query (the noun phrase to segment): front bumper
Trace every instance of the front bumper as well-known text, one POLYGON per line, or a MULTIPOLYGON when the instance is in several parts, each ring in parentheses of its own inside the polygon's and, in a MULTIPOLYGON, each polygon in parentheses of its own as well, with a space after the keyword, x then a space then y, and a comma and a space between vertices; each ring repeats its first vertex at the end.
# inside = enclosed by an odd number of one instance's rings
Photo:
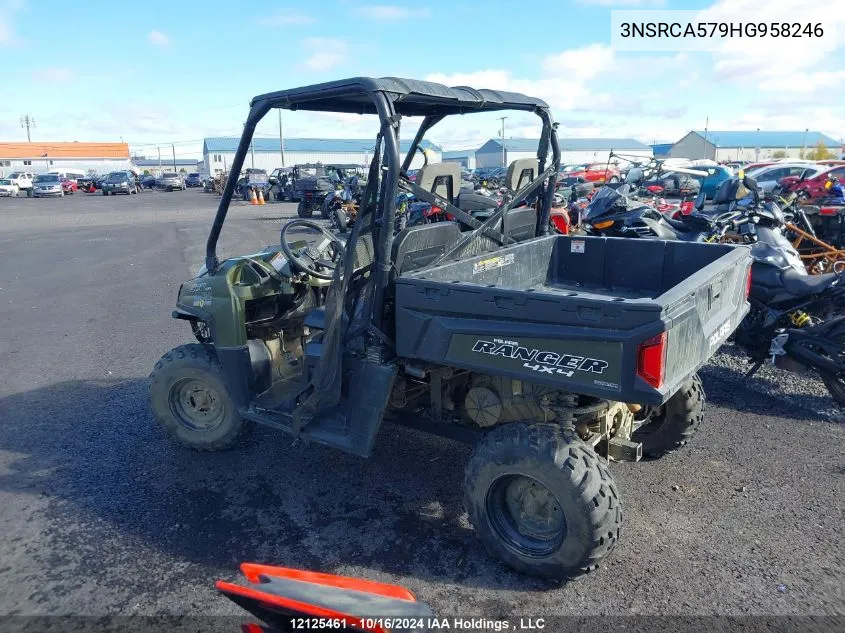
POLYGON ((18 190, 14 189, 9 189, 3 188, 1 189, 0 190, 0 197, 7 197, 16 196, 18 192, 18 190))
POLYGON ((33 190, 33 194, 35 197, 52 196, 50 195, 60 196, 63 194, 63 190, 61 188, 57 189, 48 189, 50 190, 36 188, 33 190))
POLYGON ((128 193, 135 187, 132 185, 103 185, 102 190, 110 193, 117 192, 121 192, 128 193))

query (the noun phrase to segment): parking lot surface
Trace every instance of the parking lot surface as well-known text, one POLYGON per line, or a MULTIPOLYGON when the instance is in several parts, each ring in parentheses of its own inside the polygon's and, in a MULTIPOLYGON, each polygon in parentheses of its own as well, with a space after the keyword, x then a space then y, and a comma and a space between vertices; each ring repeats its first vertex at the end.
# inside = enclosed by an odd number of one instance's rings
MULTIPOLYGON (((573 583, 554 585, 517 575, 487 556, 467 523, 460 492, 468 447, 411 430, 384 425, 371 459, 361 459, 257 427, 242 449, 218 453, 196 453, 174 446, 151 420, 146 401, 146 378, 161 353, 193 339, 186 324, 170 317, 178 287, 203 263, 205 239, 219 197, 192 190, 118 197, 79 194, 61 199, 0 199, 0 534, 0 614, 238 614, 237 607, 215 594, 213 580, 237 578, 237 564, 246 560, 402 583, 441 615, 666 614, 845 614, 845 431, 841 413, 815 382, 772 371, 748 385, 740 379, 745 362, 728 349, 702 372, 709 400, 706 420, 691 446, 658 461, 612 465, 626 512, 621 542, 597 572, 573 583)), ((253 207, 240 202, 232 207, 218 249, 224 256, 252 252, 277 241, 281 222, 296 215, 293 204, 253 207)))

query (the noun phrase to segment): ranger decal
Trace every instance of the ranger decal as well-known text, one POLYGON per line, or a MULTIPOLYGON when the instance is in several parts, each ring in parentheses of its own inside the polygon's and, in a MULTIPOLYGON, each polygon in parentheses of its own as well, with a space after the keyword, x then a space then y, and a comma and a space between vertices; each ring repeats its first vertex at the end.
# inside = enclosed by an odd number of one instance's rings
POLYGON ((480 339, 475 342, 472 348, 473 352, 495 356, 500 356, 523 361, 523 367, 544 374, 557 374, 572 377, 575 371, 598 374, 602 374, 609 364, 607 361, 600 359, 528 348, 521 346, 515 341, 503 341, 498 339, 491 341, 480 339))

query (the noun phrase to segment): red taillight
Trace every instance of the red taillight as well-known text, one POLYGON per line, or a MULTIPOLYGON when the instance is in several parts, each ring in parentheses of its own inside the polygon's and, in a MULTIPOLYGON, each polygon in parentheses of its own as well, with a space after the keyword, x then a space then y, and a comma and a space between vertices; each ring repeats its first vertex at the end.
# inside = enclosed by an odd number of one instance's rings
POLYGON ((747 273, 746 287, 746 291, 745 296, 747 300, 750 297, 752 285, 752 269, 750 266, 747 273))
POLYGON ((664 380, 665 374, 665 362, 667 333, 664 332, 647 340, 639 345, 638 352, 637 374, 644 380, 652 386, 659 389, 664 380))
POLYGON ((819 211, 819 215, 832 216, 837 215, 838 211, 837 207, 821 207, 819 211))
POLYGON ((650 192, 654 194, 660 193, 664 191, 664 187, 656 185, 651 185, 646 187, 646 189, 650 192))

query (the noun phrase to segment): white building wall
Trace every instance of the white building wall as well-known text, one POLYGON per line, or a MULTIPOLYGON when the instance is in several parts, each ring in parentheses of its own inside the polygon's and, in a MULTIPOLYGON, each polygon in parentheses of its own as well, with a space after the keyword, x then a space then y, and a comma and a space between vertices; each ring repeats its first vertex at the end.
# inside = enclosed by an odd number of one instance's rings
POLYGON ((46 159, 40 158, 32 159, 0 159, 0 177, 16 171, 24 171, 39 174, 70 168, 81 170, 89 174, 102 174, 115 171, 132 169, 131 159, 106 159, 50 158, 46 159))
MULTIPOLYGON (((790 158, 801 159, 802 147, 780 147, 758 148, 752 147, 750 148, 717 148, 715 154, 715 160, 720 161, 726 160, 731 161, 737 160, 760 161, 766 160, 772 158, 774 152, 785 152, 784 158, 790 158)), ((839 147, 829 148, 826 148, 838 156, 839 147)), ((806 152, 813 150, 815 146, 807 146, 806 152)))
MULTIPOLYGON (((563 150, 561 153, 561 165, 569 165, 597 162, 607 162, 610 154, 610 150, 587 151, 581 150, 563 150)), ((620 154, 632 157, 634 156, 649 160, 652 156, 652 149, 637 149, 629 150, 618 148, 611 151, 620 154)), ((618 159, 620 166, 626 162, 618 159)))
MULTIPOLYGON (((319 162, 324 164, 341 163, 367 166, 372 159, 372 153, 339 153, 297 152, 285 150, 285 166, 291 166, 296 164, 315 163, 319 162)), ((268 173, 281 166, 282 162, 280 152, 248 152, 244 161, 244 169, 249 168, 265 169, 268 173)), ((212 174, 218 171, 228 171, 234 159, 235 152, 210 152, 203 156, 203 174, 212 174), (219 155, 221 159, 218 163, 214 161, 215 155, 219 155)), ((418 152, 412 163, 411 168, 415 169, 421 167, 424 161, 422 155, 418 152)), ((442 153, 433 151, 429 158, 429 162, 440 162, 442 153)))

